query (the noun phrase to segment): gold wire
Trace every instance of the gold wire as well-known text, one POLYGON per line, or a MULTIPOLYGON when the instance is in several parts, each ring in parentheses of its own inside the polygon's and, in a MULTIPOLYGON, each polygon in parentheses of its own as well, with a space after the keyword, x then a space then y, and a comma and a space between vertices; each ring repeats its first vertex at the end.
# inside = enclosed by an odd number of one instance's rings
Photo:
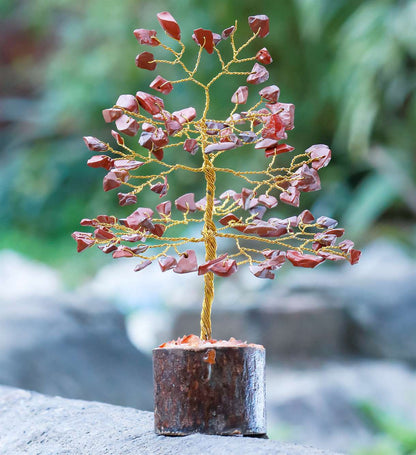
MULTIPOLYGON (((235 212, 241 208, 238 202, 228 197, 219 206, 215 206, 216 173, 221 172, 230 174, 253 186, 254 195, 264 186, 266 196, 273 189, 283 192, 287 186, 302 179, 296 172, 301 166, 314 162, 307 153, 295 155, 288 167, 275 167, 277 157, 273 156, 265 170, 255 171, 241 171, 215 166, 214 162, 225 150, 208 155, 204 152, 208 145, 216 143, 215 138, 207 134, 208 113, 210 105, 210 88, 221 77, 227 75, 249 75, 248 71, 230 71, 231 65, 253 61, 255 57, 238 59, 238 55, 256 38, 257 33, 252 35, 247 41, 237 48, 235 43, 236 21, 234 30, 229 37, 233 56, 226 64, 219 49, 214 46, 221 67, 220 71, 205 84, 194 77, 199 67, 204 46, 200 46, 193 69, 189 69, 182 60, 186 46, 180 41, 181 50, 178 52, 158 40, 161 47, 174 56, 174 60, 155 59, 154 62, 180 66, 188 77, 169 82, 173 84, 192 82, 203 89, 205 97, 205 104, 201 118, 186 123, 181 130, 170 139, 191 138, 193 134, 202 150, 203 162, 202 167, 194 167, 160 161, 153 157, 150 150, 147 156, 131 149, 125 144, 119 144, 124 151, 114 149, 108 144, 108 151, 124 159, 140 159, 145 163, 140 168, 140 173, 146 169, 145 165, 151 163, 159 165, 167 169, 156 174, 131 175, 132 179, 147 180, 140 185, 129 182, 120 182, 133 189, 130 194, 136 194, 159 179, 179 169, 195 173, 203 173, 206 181, 206 207, 202 218, 188 218, 189 210, 182 214, 183 219, 173 219, 168 215, 152 221, 164 223, 165 231, 175 226, 193 223, 203 223, 201 237, 159 237, 144 230, 134 230, 119 223, 113 224, 95 222, 115 234, 115 238, 110 241, 116 245, 121 244, 121 236, 128 234, 139 234, 146 238, 159 243, 149 244, 148 249, 164 249, 155 255, 133 254, 133 256, 146 260, 155 260, 167 254, 172 247, 178 255, 182 254, 179 248, 188 243, 205 243, 205 258, 207 262, 217 257, 217 238, 233 239, 236 244, 237 252, 229 257, 242 258, 237 265, 260 263, 256 256, 262 257, 262 250, 241 245, 240 241, 255 241, 299 251, 316 253, 312 246, 315 233, 305 231, 309 229, 325 229, 316 223, 309 224, 299 223, 300 232, 292 232, 289 228, 286 235, 276 239, 233 233, 228 230, 246 226, 256 215, 250 215, 245 219, 217 228, 214 221, 215 217, 235 212)), ((204 275, 204 297, 201 314, 201 338, 207 340, 212 338, 211 317, 211 310, 214 297, 214 274, 210 271, 204 275)), ((245 121, 251 124, 250 129, 254 132, 254 123, 267 115, 254 111, 267 100, 263 98, 247 110, 245 121)), ((112 107, 122 110, 125 115, 149 123, 157 128, 166 122, 134 112, 129 111, 121 106, 116 105, 112 107)), ((319 250, 347 258, 348 254, 332 245, 319 250)), ((242 132, 231 118, 238 108, 236 103, 229 116, 231 120, 227 123, 234 133, 242 132)), ((172 142, 164 148, 183 147, 184 141, 172 142)), ((264 124, 257 134, 261 137, 249 145, 254 145, 262 139, 264 124)), ((109 240, 94 239, 96 244, 108 244, 109 240)), ((223 120, 210 120, 222 124, 223 120)), ((162 112, 165 121, 166 114, 162 112)))

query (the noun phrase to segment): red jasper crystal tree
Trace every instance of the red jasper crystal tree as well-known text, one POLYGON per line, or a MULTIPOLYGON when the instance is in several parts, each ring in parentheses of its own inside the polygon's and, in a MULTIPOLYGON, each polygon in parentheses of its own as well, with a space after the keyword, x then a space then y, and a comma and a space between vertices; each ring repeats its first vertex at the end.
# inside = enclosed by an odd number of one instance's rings
POLYGON ((141 45, 162 48, 172 59, 159 59, 147 50, 136 56, 136 67, 152 71, 162 64, 178 66, 185 76, 177 80, 167 80, 158 74, 149 87, 164 95, 175 96, 175 85, 189 82, 198 85, 205 99, 204 109, 198 113, 194 107, 185 107, 173 112, 166 111, 162 97, 142 91, 120 96, 113 107, 102 111, 105 122, 114 122, 118 131, 111 131, 118 148, 93 137, 83 137, 89 150, 100 153, 88 159, 88 166, 108 170, 103 182, 104 192, 124 185, 128 190, 117 194, 121 206, 136 205, 138 194, 147 189, 164 198, 168 195, 170 174, 177 170, 201 174, 206 181, 204 198, 196 201, 193 193, 184 194, 172 202, 166 199, 154 208, 138 207, 124 219, 103 215, 81 221, 81 225, 94 227, 94 233, 73 232, 79 252, 95 244, 105 253, 111 253, 113 258, 134 257, 142 259, 134 270, 140 271, 157 259, 162 272, 170 270, 180 274, 194 272, 204 276, 205 291, 201 320, 201 339, 211 339, 211 310, 214 294, 214 275, 227 277, 236 272, 240 265, 249 264, 251 272, 258 278, 274 278, 274 273, 287 261, 298 267, 312 268, 326 260, 335 261, 347 259, 352 265, 358 262, 360 254, 351 240, 338 241, 344 232, 333 219, 322 216, 317 219, 307 210, 289 218, 267 217, 266 212, 278 205, 278 201, 298 207, 301 192, 317 191, 321 188, 318 170, 328 165, 332 151, 325 145, 312 145, 304 153, 295 154, 288 166, 278 167, 280 156, 295 151, 286 141, 288 131, 294 128, 294 104, 279 102, 279 88, 275 85, 264 86, 258 93, 258 100, 252 107, 241 109, 248 101, 248 85, 239 86, 232 96, 229 116, 224 120, 213 120, 209 115, 211 104, 210 92, 213 85, 222 76, 245 77, 247 84, 256 85, 266 82, 270 76, 264 65, 272 64, 272 57, 264 46, 252 57, 240 57, 241 53, 257 38, 265 38, 269 32, 269 19, 263 15, 249 17, 248 22, 253 35, 239 47, 235 42, 237 23, 218 34, 202 28, 195 29, 192 38, 199 47, 193 68, 188 68, 182 58, 185 52, 178 23, 167 11, 156 15, 165 34, 176 42, 178 51, 159 41, 156 30, 138 29, 133 32, 141 45), (250 147, 255 154, 263 152, 267 160, 265 168, 257 171, 237 170, 216 166, 217 159, 224 153, 238 153, 239 147, 250 147), (207 82, 203 83, 197 78, 202 52, 215 55, 221 70, 207 82), (228 174, 241 179, 241 187, 216 195, 216 173, 228 174), (194 223, 202 224, 201 236, 188 238, 168 235, 172 227, 194 223), (217 254, 217 238, 235 241, 236 251, 217 254), (141 128, 138 150, 133 150, 126 145, 122 135, 136 136, 141 128), (199 261, 194 250, 185 245, 203 242, 205 249, 205 261, 199 261), (180 165, 182 153, 193 156, 195 166, 180 165), (230 43, 232 57, 226 62, 219 48, 230 43), (252 70, 236 71, 236 65, 244 65, 254 61, 252 70), (262 242, 264 248, 252 248, 252 241, 262 242), (149 164, 159 166, 159 172, 149 172, 149 164))

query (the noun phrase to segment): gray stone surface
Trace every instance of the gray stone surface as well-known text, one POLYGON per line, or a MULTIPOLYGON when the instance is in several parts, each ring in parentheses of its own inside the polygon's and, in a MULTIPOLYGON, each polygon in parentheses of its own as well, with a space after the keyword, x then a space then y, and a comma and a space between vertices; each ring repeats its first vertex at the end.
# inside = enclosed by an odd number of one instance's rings
POLYGON ((88 402, 43 396, 39 394, 22 390, 0 387, 0 454, 5 455, 29 454, 54 455, 99 455, 103 454, 120 455, 136 454, 145 455, 151 454, 166 455, 206 455, 210 454, 227 455, 237 454, 252 455, 263 454, 286 455, 329 455, 334 453, 307 447, 261 439, 234 437, 206 436, 197 434, 186 437, 165 437, 155 435, 153 431, 153 413, 92 402, 88 402))
POLYGON ((339 450, 351 453, 375 444, 379 436, 376 430, 367 420, 358 407, 360 403, 368 403, 409 428, 416 428, 416 371, 398 362, 367 360, 356 361, 328 362, 289 368, 269 365, 267 369, 267 406, 269 432, 270 436, 278 435, 282 436, 286 435, 290 440, 300 443, 304 442, 327 449, 339 450))
POLYGON ((65 397, 99 401, 151 410, 153 406, 152 399, 152 378, 151 359, 136 349, 127 338, 123 317, 111 304, 96 300, 84 300, 74 295, 66 296, 61 293, 51 297, 39 297, 12 299, 0 299, 0 383, 50 394, 58 394, 65 397))

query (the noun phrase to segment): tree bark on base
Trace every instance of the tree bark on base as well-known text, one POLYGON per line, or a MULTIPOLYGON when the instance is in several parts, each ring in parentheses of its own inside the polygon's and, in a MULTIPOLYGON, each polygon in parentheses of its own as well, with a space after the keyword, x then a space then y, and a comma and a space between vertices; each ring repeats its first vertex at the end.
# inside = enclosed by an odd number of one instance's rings
POLYGON ((184 435, 195 433, 230 435, 265 436, 266 432, 265 411, 265 349, 258 345, 231 347, 217 346, 213 343, 212 347, 196 348, 187 347, 171 348, 157 348, 153 350, 155 417, 155 433, 166 435, 184 435))

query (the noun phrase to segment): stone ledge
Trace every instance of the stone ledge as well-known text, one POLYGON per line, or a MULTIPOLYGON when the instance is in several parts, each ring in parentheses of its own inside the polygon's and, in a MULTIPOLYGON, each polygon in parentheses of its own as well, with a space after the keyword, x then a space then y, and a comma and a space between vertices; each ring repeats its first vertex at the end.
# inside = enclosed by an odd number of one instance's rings
POLYGON ((185 437, 169 437, 157 436, 153 431, 153 413, 99 403, 45 396, 37 393, 13 388, 0 386, 0 454, 5 455, 27 454, 56 455, 99 455, 104 454, 119 455, 146 455, 150 454, 169 455, 205 455, 213 453, 230 455, 234 454, 254 455, 263 454, 286 455, 335 455, 334 453, 308 447, 267 440, 237 437, 206 436, 198 434, 185 437))

